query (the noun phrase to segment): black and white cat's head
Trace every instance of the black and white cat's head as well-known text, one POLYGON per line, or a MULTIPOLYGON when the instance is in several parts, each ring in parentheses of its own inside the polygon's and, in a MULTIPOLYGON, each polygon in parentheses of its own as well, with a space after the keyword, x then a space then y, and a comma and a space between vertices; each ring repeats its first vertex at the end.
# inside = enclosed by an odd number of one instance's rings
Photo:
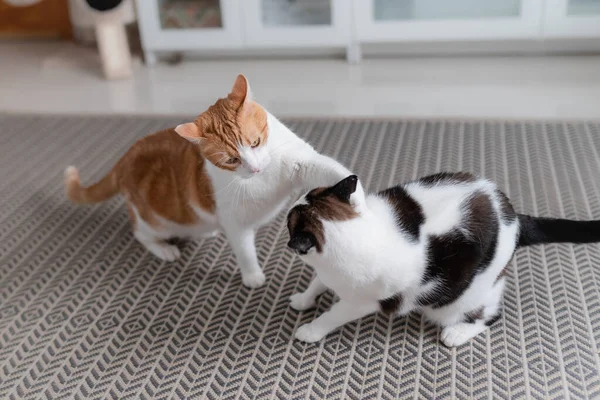
POLYGON ((311 190, 297 201, 289 212, 287 219, 287 225, 290 238, 287 246, 303 257, 314 252, 321 253, 325 242, 324 221, 344 221, 359 217, 365 200, 363 190, 356 175, 352 175, 329 187, 322 187, 311 190))

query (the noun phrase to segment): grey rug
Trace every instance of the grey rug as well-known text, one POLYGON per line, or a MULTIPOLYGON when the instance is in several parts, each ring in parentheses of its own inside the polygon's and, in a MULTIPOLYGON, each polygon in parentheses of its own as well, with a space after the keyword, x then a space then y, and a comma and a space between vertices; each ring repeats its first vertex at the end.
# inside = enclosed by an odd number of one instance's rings
MULTIPOLYGON (((288 307, 288 296, 306 287, 313 272, 285 248, 287 238, 283 214, 259 232, 258 254, 267 276, 267 285, 254 291, 243 287, 230 249, 223 236, 185 245, 181 261, 166 264, 152 257, 133 239, 121 198, 91 207, 72 206, 63 196, 62 171, 67 164, 79 166, 85 183, 102 177, 136 138, 184 120, 177 118, 111 117, 55 117, 0 115, 0 398, 17 399, 165 399, 170 398, 243 399, 498 398, 600 398, 600 245, 552 245, 519 250, 511 265, 502 318, 491 330, 457 349, 448 349, 439 342, 439 330, 416 315, 396 319, 377 314, 350 324, 314 346, 291 340, 294 329, 331 306, 332 294, 321 297, 317 311, 299 313, 288 307)), ((600 124, 547 122, 291 120, 288 125, 324 153, 332 155, 358 173, 371 191, 439 170, 466 170, 494 179, 509 194, 519 212, 573 218, 600 218, 600 124)))

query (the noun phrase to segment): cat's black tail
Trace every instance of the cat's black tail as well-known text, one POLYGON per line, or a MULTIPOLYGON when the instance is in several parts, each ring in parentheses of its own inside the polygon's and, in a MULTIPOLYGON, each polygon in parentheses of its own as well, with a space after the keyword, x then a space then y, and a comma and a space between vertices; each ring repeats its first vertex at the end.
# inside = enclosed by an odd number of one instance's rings
POLYGON ((520 229, 517 247, 529 246, 538 244, 567 242, 570 243, 585 243, 600 242, 600 220, 584 221, 536 217, 526 215, 518 214, 520 229))

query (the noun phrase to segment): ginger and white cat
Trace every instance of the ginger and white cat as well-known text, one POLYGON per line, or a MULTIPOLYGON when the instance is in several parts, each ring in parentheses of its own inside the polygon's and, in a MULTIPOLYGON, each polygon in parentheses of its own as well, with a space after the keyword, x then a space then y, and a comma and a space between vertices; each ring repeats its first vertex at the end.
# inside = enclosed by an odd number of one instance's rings
POLYGON ((356 176, 350 176, 331 187, 314 189, 298 201, 288 214, 289 246, 315 268, 316 276, 305 292, 291 296, 291 306, 300 311, 314 306, 316 297, 329 288, 337 294, 339 301, 315 320, 298 328, 294 337, 306 342, 316 342, 345 323, 375 312, 403 315, 416 310, 421 311, 427 319, 442 326, 441 340, 448 346, 457 346, 482 332, 500 317, 500 304, 505 285, 506 269, 517 247, 543 243, 564 242, 584 243, 600 241, 600 221, 578 221, 532 217, 515 213, 509 201, 493 182, 464 173, 440 173, 366 196, 356 176))
POLYGON ((250 287, 258 287, 266 281, 258 262, 255 247, 255 230, 270 220, 289 202, 311 187, 333 184, 349 174, 348 170, 332 159, 319 154, 252 99, 248 81, 239 74, 228 97, 220 99, 194 121, 150 135, 135 143, 104 178, 87 188, 81 186, 77 169, 69 166, 65 172, 67 194, 72 201, 78 203, 97 203, 120 193, 125 197, 135 236, 148 250, 161 259, 171 261, 179 257, 179 249, 165 240, 175 237, 205 237, 222 228, 228 238, 241 270, 243 283, 250 287))

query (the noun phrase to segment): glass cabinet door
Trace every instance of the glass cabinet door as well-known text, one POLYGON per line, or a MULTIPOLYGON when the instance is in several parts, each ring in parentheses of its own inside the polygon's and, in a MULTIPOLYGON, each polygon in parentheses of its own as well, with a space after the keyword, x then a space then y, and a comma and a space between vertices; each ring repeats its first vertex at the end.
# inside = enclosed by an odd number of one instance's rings
POLYGON ((544 0, 354 0, 355 12, 355 23, 358 28, 359 40, 369 42, 427 41, 452 40, 487 40, 533 38, 539 35, 544 0))
POLYGON ((374 10, 374 18, 379 21, 392 20, 430 20, 453 19, 494 18, 501 17, 519 17, 521 0, 488 0, 484 1, 478 0, 375 0, 373 4, 374 10))
POLYGON ((346 45, 352 22, 351 17, 352 13, 351 0, 243 0, 246 35, 246 44, 252 46, 264 46, 299 47, 306 46, 315 47, 330 45, 346 45))
POLYGON ((593 38, 600 37, 600 0, 546 0, 545 5, 544 28, 544 34, 546 37, 567 38, 593 38))
POLYGON ((142 45, 147 56, 154 52, 165 51, 241 48, 243 44, 243 38, 240 7, 240 0, 136 0, 139 25, 142 35, 142 45))
POLYGON ((600 15, 600 0, 568 0, 567 11, 568 15, 600 15))
POLYGON ((221 15, 221 6, 219 0, 158 0, 160 25, 162 30, 181 29, 223 28, 223 23, 221 15))
POLYGON ((327 26, 332 24, 332 6, 330 0, 261 0, 262 21, 263 25, 269 27, 296 26, 327 26))

